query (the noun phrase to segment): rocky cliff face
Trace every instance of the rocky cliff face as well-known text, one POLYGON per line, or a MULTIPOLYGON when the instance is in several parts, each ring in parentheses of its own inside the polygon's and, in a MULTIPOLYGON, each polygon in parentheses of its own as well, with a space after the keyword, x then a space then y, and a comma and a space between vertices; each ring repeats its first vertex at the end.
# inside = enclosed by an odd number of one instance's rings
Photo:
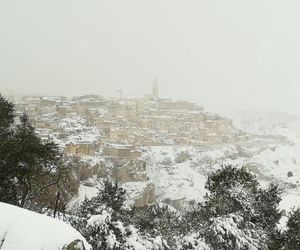
POLYGON ((69 244, 65 246, 62 250, 86 250, 86 249, 82 240, 75 240, 73 241, 69 244))
POLYGON ((142 191, 138 197, 134 200, 134 204, 133 205, 137 207, 142 207, 152 203, 154 203, 155 199, 155 187, 153 183, 148 183, 144 189, 142 191))
POLYGON ((148 181, 149 178, 147 177, 146 170, 146 162, 145 162, 141 160, 116 160, 114 163, 112 173, 112 179, 115 181, 122 183, 133 182, 138 182, 140 181, 144 182, 148 181))
POLYGON ((119 160, 115 162, 112 173, 112 179, 124 185, 122 185, 126 190, 129 195, 129 204, 138 207, 142 207, 150 204, 155 201, 155 187, 153 183, 149 182, 149 178, 146 171, 146 162, 141 160, 119 160))
POLYGON ((127 192, 127 196, 126 205, 131 206, 141 207, 154 203, 156 199, 155 194, 155 187, 153 183, 149 182, 127 182, 122 185, 122 186, 127 192))

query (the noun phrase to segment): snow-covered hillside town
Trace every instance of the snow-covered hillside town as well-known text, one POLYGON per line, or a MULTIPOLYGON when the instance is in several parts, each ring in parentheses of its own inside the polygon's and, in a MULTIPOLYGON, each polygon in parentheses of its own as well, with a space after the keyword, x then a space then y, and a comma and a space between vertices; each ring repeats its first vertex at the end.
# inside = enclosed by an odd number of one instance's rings
POLYGON ((300 250, 300 54, 299 15, 300 1, 261 0, 243 1, 232 0, 200 1, 153 0, 149 1, 131 0, 98 1, 64 0, 8 0, 0 2, 0 250, 300 250))
MULTIPOLYGON (((258 182, 252 182, 266 192, 274 192, 275 196, 268 198, 278 215, 276 230, 286 230, 290 222, 291 214, 300 204, 300 147, 299 132, 300 117, 279 112, 238 112, 231 119, 205 111, 203 107, 187 101, 179 101, 159 98, 158 83, 155 78, 151 94, 147 94, 142 98, 121 98, 107 98, 97 95, 88 95, 69 98, 60 96, 23 96, 15 105, 16 115, 21 117, 25 114, 34 129, 34 134, 44 143, 54 142, 70 166, 71 176, 65 191, 46 190, 55 197, 55 207, 50 203, 48 209, 28 203, 27 208, 40 213, 56 216, 68 224, 35 214, 0 203, 0 211, 3 211, 0 228, 4 249, 21 248, 23 225, 34 218, 50 226, 44 233, 57 233, 61 230, 68 230, 64 237, 41 239, 43 242, 25 243, 33 249, 38 249, 42 246, 48 249, 89 249, 99 244, 99 249, 186 249, 218 249, 223 244, 230 244, 223 240, 215 246, 197 232, 192 233, 196 226, 191 224, 182 239, 177 235, 182 233, 180 223, 195 223, 195 214, 207 202, 213 190, 209 190, 209 179, 218 174, 223 175, 222 171, 227 171, 233 182, 239 182, 250 173, 258 182), (141 227, 149 217, 144 214, 141 218, 141 211, 162 216, 184 217, 175 222, 168 222, 168 228, 176 227, 176 236, 169 238, 159 233, 145 236, 141 227), (117 228, 115 222, 113 204, 107 205, 115 199, 121 199, 122 203, 121 213, 117 228), (93 232, 106 232, 101 236, 92 236, 93 232), (4 216, 10 208, 12 212, 10 217, 4 216), (129 213, 134 213, 132 218, 128 219, 129 213), (118 236, 117 230, 121 230, 122 235, 118 236), (103 203, 107 196, 109 203, 103 203), (72 225, 81 235, 67 224, 72 225), (102 206, 98 212, 95 207, 102 206), (108 183, 117 183, 115 187, 108 183), (9 227, 18 228, 13 231, 9 227)), ((226 229, 232 234, 243 220, 235 215, 231 215, 213 225, 216 236, 226 229)), ((265 240, 257 242, 243 231, 241 237, 233 249, 259 249, 268 245, 265 240)), ((243 199, 244 195, 238 186, 228 187, 233 196, 243 199)), ((24 120, 20 119, 15 127, 22 126, 24 120)), ((37 232, 33 231, 30 237, 34 237, 37 232)), ((44 205, 46 195, 40 202, 44 205)), ((254 200, 265 199, 257 196, 254 200)), ((263 235, 267 239, 274 236, 263 235)))
MULTIPOLYGON (((165 203, 179 209, 192 202, 201 200, 200 194, 205 195, 204 183, 207 175, 224 164, 245 165, 257 174, 262 183, 270 183, 275 177, 282 185, 297 188, 299 184, 298 156, 294 150, 295 142, 284 121, 299 121, 299 117, 288 117, 283 121, 275 123, 269 122, 265 128, 259 127, 259 121, 251 123, 251 118, 239 115, 235 126, 231 119, 207 112, 200 106, 190 102, 159 98, 158 81, 154 78, 151 94, 145 94, 143 98, 132 99, 128 98, 105 98, 98 95, 89 95, 70 98, 58 96, 23 96, 16 106, 17 111, 21 113, 25 111, 29 116, 36 129, 37 134, 45 141, 52 140, 59 145, 64 154, 72 156, 93 168, 99 178, 109 176, 112 180, 120 182, 128 192, 130 198, 128 202, 136 206, 143 206, 157 202, 165 203), (251 132, 246 126, 253 128, 251 132), (293 174, 288 178, 288 172, 293 174), (285 163, 286 167, 281 166, 285 163)), ((95 179, 91 178, 88 182, 88 187, 84 184, 80 187, 79 200, 90 194, 97 186, 95 179)), ((292 191, 287 197, 296 192, 292 191)), ((296 200, 300 200, 297 195, 296 200)))
POLYGON ((120 98, 110 99, 95 95, 80 96, 67 99, 66 97, 31 96, 24 96, 16 108, 21 112, 26 111, 30 116, 41 137, 45 139, 51 138, 58 142, 66 152, 81 155, 93 155, 101 149, 106 149, 107 156, 118 157, 135 158, 139 156, 138 151, 132 151, 147 146, 200 146, 217 145, 247 140, 246 135, 235 129, 229 119, 205 112, 203 107, 187 101, 177 101, 166 99, 160 99, 158 95, 158 82, 154 79, 152 94, 145 94, 144 98, 130 99, 120 98), (131 154, 125 150, 126 146, 131 154))

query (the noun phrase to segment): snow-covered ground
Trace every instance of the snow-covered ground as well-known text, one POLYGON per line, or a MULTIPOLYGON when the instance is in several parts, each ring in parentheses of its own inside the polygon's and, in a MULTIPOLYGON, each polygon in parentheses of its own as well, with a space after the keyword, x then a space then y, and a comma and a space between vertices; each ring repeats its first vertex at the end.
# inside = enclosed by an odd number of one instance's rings
MULTIPOLYGON (((0 249, 3 250, 42 250, 40 249, 55 250, 62 249, 73 241, 78 240, 82 242, 86 250, 91 249, 89 245, 79 232, 67 224, 63 222, 44 215, 39 214, 17 207, 4 203, 0 203, 0 249)), ((78 247, 81 246, 79 242, 78 247)), ((82 247, 77 249, 83 249, 82 247)))
MULTIPOLYGON (((153 183, 155 187, 155 200, 159 203, 166 203, 178 209, 182 209, 191 203, 201 201, 206 193, 205 184, 208 175, 224 165, 230 164, 238 166, 246 166, 256 174, 262 186, 265 187, 273 181, 277 182, 283 190, 281 208, 288 212, 293 207, 300 206, 300 119, 294 116, 283 114, 260 115, 258 118, 255 113, 234 120, 235 126, 253 136, 249 141, 223 145, 202 147, 182 146, 160 146, 146 147, 142 148, 143 153, 142 158, 146 163, 146 173, 149 178, 148 182, 153 183)), ((143 190, 147 183, 139 182, 132 182, 123 184, 128 193, 128 204, 132 204, 132 200, 143 190)), ((80 202, 85 196, 90 197, 95 196, 97 189, 93 186, 87 186, 81 185, 79 192, 79 196, 74 199, 80 202)), ((106 160, 100 156, 95 156, 88 160, 92 165, 106 160)), ((80 129, 82 122, 78 120, 78 126, 80 129)), ((64 127, 68 125, 70 121, 65 121, 64 127)), ((107 167, 110 165, 106 162, 107 167)))
POLYGON ((286 182, 288 186, 283 197, 281 204, 280 203, 281 208, 287 211, 294 207, 300 207, 300 122, 298 121, 296 122, 291 122, 287 123, 287 127, 289 132, 289 139, 293 141, 294 146, 283 146, 281 153, 281 158, 279 164, 278 172, 274 172, 277 174, 277 178, 286 182), (288 176, 283 174, 287 171, 291 171, 293 174, 292 178, 288 176), (282 173, 281 177, 278 173, 282 173))
POLYGON ((157 201, 160 202, 165 202, 177 208, 180 208, 190 202, 198 202, 202 200, 206 192, 204 187, 208 174, 215 170, 226 158, 237 153, 236 149, 230 146, 226 146, 221 149, 217 149, 213 148, 209 149, 205 149, 200 147, 166 147, 150 147, 144 150, 145 152, 143 158, 147 164, 147 175, 149 176, 150 180, 155 186, 157 201))
MULTIPOLYGON (((256 135, 262 135, 262 137, 255 136, 250 142, 202 148, 200 147, 149 147, 144 149, 143 159, 147 162, 147 174, 154 185, 156 190, 156 197, 158 202, 165 202, 177 208, 181 208, 190 203, 190 202, 201 201, 206 192, 204 186, 209 174, 224 165, 230 164, 238 166, 246 166, 256 174, 262 186, 265 187, 273 181, 277 182, 283 190, 281 208, 288 211, 293 207, 300 206, 300 122, 295 122, 286 124, 274 125, 271 123, 263 130, 268 132, 269 137, 256 131, 256 135), (287 137, 292 143, 283 140, 280 136, 287 137)), ((255 124, 252 128, 252 133, 254 127, 259 125, 255 124)))
POLYGON ((273 148, 265 150, 252 158, 255 161, 261 162, 261 171, 264 175, 276 178, 282 186, 283 190, 282 200, 279 207, 287 212, 294 208, 300 207, 300 117, 293 115, 275 111, 271 112, 263 113, 244 112, 234 117, 235 124, 248 133, 265 136, 271 135, 284 136, 292 143, 288 144, 283 143, 283 144, 273 148), (288 177, 288 171, 292 176, 288 177))

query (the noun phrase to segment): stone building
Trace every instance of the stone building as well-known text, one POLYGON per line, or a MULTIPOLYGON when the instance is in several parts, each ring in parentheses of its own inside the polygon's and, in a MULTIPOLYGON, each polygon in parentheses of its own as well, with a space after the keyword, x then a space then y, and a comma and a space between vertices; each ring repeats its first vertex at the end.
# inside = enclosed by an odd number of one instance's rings
POLYGON ((138 150, 133 147, 135 146, 127 145, 120 145, 114 144, 106 147, 105 150, 104 150, 108 158, 120 158, 131 159, 135 159, 140 158, 142 154, 141 151, 138 150))
POLYGON ((65 152, 68 154, 79 155, 90 155, 90 156, 94 155, 94 151, 90 142, 81 141, 81 142, 67 144, 65 148, 65 152))

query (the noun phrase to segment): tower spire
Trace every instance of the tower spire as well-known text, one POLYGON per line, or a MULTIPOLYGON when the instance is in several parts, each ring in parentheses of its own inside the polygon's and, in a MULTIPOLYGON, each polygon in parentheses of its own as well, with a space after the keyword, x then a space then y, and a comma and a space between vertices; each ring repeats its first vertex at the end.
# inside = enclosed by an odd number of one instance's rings
POLYGON ((157 101, 158 97, 158 80, 156 75, 153 81, 152 91, 152 95, 157 101))

